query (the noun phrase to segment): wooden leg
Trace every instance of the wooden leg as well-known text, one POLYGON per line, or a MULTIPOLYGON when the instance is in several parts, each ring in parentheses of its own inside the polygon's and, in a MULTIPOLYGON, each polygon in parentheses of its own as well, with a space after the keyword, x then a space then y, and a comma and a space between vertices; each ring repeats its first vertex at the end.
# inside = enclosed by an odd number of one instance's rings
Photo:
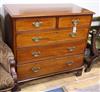
POLYGON ((15 86, 11 91, 12 92, 20 92, 21 90, 21 89, 18 85, 17 83, 15 86))
POLYGON ((81 76, 82 75, 82 71, 83 69, 79 70, 74 74, 77 76, 81 76))
POLYGON ((92 67, 92 63, 90 64, 88 64, 85 69, 84 71, 86 72, 90 72, 92 67))
POLYGON ((93 63, 93 62, 96 57, 97 56, 92 56, 90 60, 88 62, 87 60, 87 65, 84 71, 87 72, 91 71, 91 70, 93 63))

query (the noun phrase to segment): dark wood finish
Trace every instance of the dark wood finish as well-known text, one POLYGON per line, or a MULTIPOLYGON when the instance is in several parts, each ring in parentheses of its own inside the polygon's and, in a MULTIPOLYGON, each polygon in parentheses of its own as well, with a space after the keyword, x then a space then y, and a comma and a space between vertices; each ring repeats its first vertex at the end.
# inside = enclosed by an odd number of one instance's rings
POLYGON ((11 17, 6 10, 5 8, 4 11, 5 14, 4 19, 4 27, 5 25, 4 30, 5 30, 4 34, 5 32, 4 36, 4 40, 12 50, 15 56, 16 59, 16 49, 15 51, 16 48, 15 43, 16 45, 15 41, 16 37, 15 36, 15 22, 14 24, 15 19, 11 18, 11 17))
POLYGON ((87 47, 90 51, 90 55, 89 59, 85 59, 85 61, 87 64, 85 71, 85 72, 89 72, 91 69, 94 62, 96 58, 100 57, 100 49, 97 49, 96 46, 96 39, 99 38, 100 38, 100 25, 94 28, 96 28, 96 32, 95 30, 94 32, 92 28, 92 34, 90 31, 91 38, 90 42, 92 43, 90 45, 88 42, 87 47))
POLYGON ((82 74, 82 69, 78 70, 75 74, 77 76, 81 76, 82 74))
POLYGON ((70 56, 66 56, 64 57, 51 59, 37 62, 33 63, 26 64, 20 65, 18 65, 18 71, 17 69, 18 74, 19 78, 18 76, 19 79, 17 80, 23 80, 28 79, 33 77, 37 77, 43 75, 50 74, 51 73, 60 72, 66 70, 66 71, 74 69, 79 67, 82 66, 83 62, 83 55, 76 55, 78 56, 73 56, 73 58, 70 56))
MULTIPOLYGON (((4 5, 4 10, 7 17, 5 17, 5 26, 6 40, 8 44, 12 49, 14 53, 16 61, 16 66, 18 77, 18 78, 21 82, 26 81, 33 79, 41 78, 43 76, 47 76, 60 73, 72 71, 78 71, 83 69, 84 62, 83 61, 84 57, 84 53, 86 46, 87 38, 88 34, 88 30, 90 26, 93 13, 94 12, 92 12, 88 10, 72 4, 52 5, 41 5, 23 4, 19 5, 15 4, 6 4, 8 5, 4 5), (40 71, 38 73, 32 73, 31 68, 32 70, 32 66, 44 68, 40 71), (73 64, 69 66, 64 63, 71 61, 70 60, 74 62, 73 64), (77 30, 76 33, 73 33, 73 30, 77 30), (67 50, 71 49, 70 50, 70 51, 67 50)), ((33 68, 34 71, 37 72, 38 68, 33 68)))
POLYGON ((67 42, 65 44, 65 42, 61 44, 55 44, 46 46, 42 46, 30 47, 26 48, 28 49, 24 48, 18 49, 17 54, 17 60, 21 62, 18 62, 18 64, 27 63, 30 62, 28 60, 30 60, 31 63, 31 60, 33 60, 33 62, 37 62, 37 60, 42 60, 50 58, 58 57, 66 55, 72 55, 79 54, 84 52, 85 42, 85 40, 80 40, 82 41, 67 42))
MULTIPOLYGON (((17 77, 16 68, 16 63, 14 59, 11 58, 13 57, 9 57, 9 60, 8 58, 10 65, 10 69, 12 77, 14 80, 14 87, 10 90, 13 92, 20 91, 21 90, 18 85, 17 77)), ((4 92, 5 92, 5 91, 4 90, 4 92)))

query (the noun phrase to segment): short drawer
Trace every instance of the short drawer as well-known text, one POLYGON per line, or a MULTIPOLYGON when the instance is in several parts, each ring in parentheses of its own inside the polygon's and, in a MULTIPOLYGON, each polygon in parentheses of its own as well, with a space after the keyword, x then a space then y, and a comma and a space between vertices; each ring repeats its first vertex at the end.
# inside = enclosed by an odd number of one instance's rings
POLYGON ((80 27, 84 28, 82 27, 89 27, 91 19, 91 16, 87 15, 89 16, 72 16, 60 17, 59 20, 59 28, 70 28, 71 27, 72 28, 74 24, 75 22, 78 28, 80 27))
POLYGON ((26 79, 39 77, 43 75, 43 76, 55 73, 60 72, 71 70, 82 66, 83 64, 83 55, 77 55, 75 56, 62 57, 60 58, 50 59, 46 60, 33 63, 30 63, 19 65, 17 67, 18 80, 22 80, 26 79))
POLYGON ((54 29, 56 25, 56 19, 53 17, 49 17, 51 18, 27 18, 17 19, 16 22, 16 30, 17 32, 22 31, 34 30, 32 31, 36 30, 35 31, 37 30, 50 29, 54 29))
POLYGON ((86 39, 87 38, 88 30, 89 29, 81 29, 77 30, 77 32, 75 36, 73 36, 71 35, 72 31, 73 30, 60 30, 49 32, 41 32, 33 33, 35 32, 31 33, 18 34, 16 39, 17 47, 17 48, 26 47, 32 46, 45 45, 53 43, 57 43, 65 41, 67 42, 70 41, 75 41, 81 39, 79 40, 84 39, 86 39))
POLYGON ((26 48, 22 48, 17 50, 17 60, 18 62, 16 63, 20 64, 24 63, 28 63, 32 60, 34 61, 32 62, 37 62, 37 60, 41 60, 51 58, 57 57, 65 55, 72 55, 77 54, 84 53, 84 50, 86 42, 85 40, 80 40, 82 41, 76 41, 64 43, 53 45, 43 46, 39 46, 26 48))

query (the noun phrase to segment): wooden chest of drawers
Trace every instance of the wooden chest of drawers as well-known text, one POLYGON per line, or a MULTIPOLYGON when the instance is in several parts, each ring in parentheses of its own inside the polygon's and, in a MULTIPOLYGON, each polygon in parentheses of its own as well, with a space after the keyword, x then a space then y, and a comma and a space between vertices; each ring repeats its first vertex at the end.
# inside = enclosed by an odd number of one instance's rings
POLYGON ((11 47, 14 53, 16 61, 16 68, 18 77, 18 81, 20 82, 43 77, 55 74, 67 72, 71 71, 75 72, 76 70, 77 74, 81 74, 82 68, 83 70, 84 60, 84 53, 86 46, 88 34, 88 31, 91 23, 93 12, 90 11, 72 4, 64 5, 17 5, 11 4, 9 5, 4 5, 5 17, 5 36, 7 44, 11 47))

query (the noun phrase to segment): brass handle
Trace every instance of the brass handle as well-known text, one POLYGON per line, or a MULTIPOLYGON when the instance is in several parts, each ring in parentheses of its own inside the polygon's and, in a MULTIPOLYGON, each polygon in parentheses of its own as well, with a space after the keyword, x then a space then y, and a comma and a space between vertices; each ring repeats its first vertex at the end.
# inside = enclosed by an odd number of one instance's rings
POLYGON ((39 37, 34 37, 33 36, 32 41, 37 42, 38 42, 43 38, 39 37))
POLYGON ((73 21, 72 19, 73 29, 72 27, 72 32, 70 34, 71 37, 76 37, 77 29, 77 23, 78 25, 80 21, 78 20, 80 19, 74 19, 73 21))
POLYGON ((40 69, 40 67, 33 67, 32 70, 34 72, 38 72, 40 69))
POLYGON ((37 42, 39 42, 41 40, 49 40, 49 38, 45 38, 39 37, 34 37, 33 36, 32 41, 37 42))
POLYGON ((72 32, 68 35, 73 38, 77 36, 77 33, 72 32))
POLYGON ((75 47, 68 47, 67 50, 69 50, 71 52, 75 50, 77 48, 75 47))
POLYGON ((36 21, 37 22, 34 22, 31 24, 37 28, 39 28, 43 23, 44 22, 40 22, 36 21))
POLYGON ((32 56, 36 57, 40 56, 40 52, 38 51, 33 51, 32 54, 32 56))
POLYGON ((70 66, 71 65, 75 62, 73 61, 69 61, 65 63, 70 66))
POLYGON ((75 25, 79 24, 80 20, 78 19, 73 19, 72 22, 73 25, 75 25))

